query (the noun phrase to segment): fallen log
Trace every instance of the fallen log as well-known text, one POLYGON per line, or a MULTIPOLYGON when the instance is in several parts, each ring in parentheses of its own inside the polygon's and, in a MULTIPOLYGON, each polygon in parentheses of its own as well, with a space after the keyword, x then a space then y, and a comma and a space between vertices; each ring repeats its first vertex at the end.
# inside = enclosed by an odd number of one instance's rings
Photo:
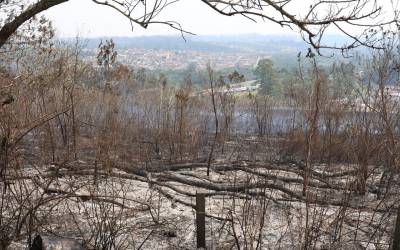
POLYGON ((31 245, 30 250, 84 250, 86 249, 83 245, 82 243, 75 239, 66 238, 51 236, 44 236, 38 235, 34 238, 32 246, 31 245))

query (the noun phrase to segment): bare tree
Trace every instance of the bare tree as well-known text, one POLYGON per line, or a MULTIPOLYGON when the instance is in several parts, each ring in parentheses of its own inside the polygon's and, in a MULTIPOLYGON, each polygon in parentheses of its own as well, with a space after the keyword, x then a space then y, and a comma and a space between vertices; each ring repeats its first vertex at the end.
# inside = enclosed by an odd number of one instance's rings
POLYGON ((214 72, 212 69, 210 64, 208 64, 207 67, 208 76, 210 84, 210 88, 211 92, 210 92, 213 110, 213 112, 215 120, 215 131, 213 143, 211 147, 210 153, 208 158, 207 167, 207 176, 209 176, 210 172, 210 168, 216 143, 218 136, 219 125, 218 116, 217 110, 215 96, 214 81, 214 72))
MULTIPOLYGON (((9 0, 11 1, 0 0, 0 47, 3 47, 16 32, 25 24, 31 22, 35 19, 35 16, 55 6, 68 2, 68 0, 44 0, 36 1, 32 4, 30 0, 9 0)), ((101 0, 91 0, 96 4, 106 6, 111 8, 123 16, 127 17, 133 27, 134 24, 139 25, 144 28, 146 28, 151 24, 163 24, 168 25, 172 28, 183 32, 183 30, 177 21, 161 21, 157 20, 157 17, 162 10, 176 1, 164 0, 159 0, 145 1, 139 0, 119 1, 113 0, 109 1, 101 0)))
POLYGON ((384 5, 382 1, 372 0, 351 0, 347 1, 337 0, 328 1, 318 0, 314 0, 305 2, 300 0, 268 0, 232 1, 210 0, 201 0, 222 15, 231 16, 240 15, 257 22, 257 18, 269 21, 291 29, 298 29, 302 36, 302 38, 318 51, 323 48, 339 49, 345 51, 361 46, 377 48, 381 48, 378 43, 377 28, 385 28, 394 32, 399 24, 396 1, 387 2, 384 5), (333 29, 338 30, 350 39, 347 44, 340 45, 328 44, 322 39, 325 32, 333 29), (389 15, 386 8, 393 10, 393 16, 389 15), (355 30, 360 30, 359 34, 355 34, 355 30), (381 17, 384 12, 386 13, 384 18, 381 17))

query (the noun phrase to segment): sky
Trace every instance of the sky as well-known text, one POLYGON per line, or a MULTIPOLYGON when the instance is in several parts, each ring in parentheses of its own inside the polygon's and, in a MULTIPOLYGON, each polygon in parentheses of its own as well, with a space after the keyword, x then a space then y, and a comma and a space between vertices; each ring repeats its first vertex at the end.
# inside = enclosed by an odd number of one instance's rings
MULTIPOLYGON (((51 19, 57 31, 59 37, 100 37, 162 35, 168 35, 179 34, 179 32, 172 29, 166 25, 150 25, 148 29, 144 29, 137 25, 132 29, 128 19, 109 7, 94 4, 91 0, 72 0, 54 7, 44 13, 51 19)), ((177 2, 169 6, 160 13, 159 20, 170 20, 179 22, 184 29, 199 35, 224 35, 257 33, 258 34, 298 34, 298 30, 291 31, 288 27, 284 28, 275 23, 260 20, 256 23, 241 16, 236 16, 230 17, 221 15, 199 0, 178 0, 177 2)), ((295 15, 308 10, 310 4, 317 0, 297 0, 284 7, 295 15)), ((379 0, 384 8, 384 12, 379 16, 383 18, 390 16, 386 9, 391 10, 391 0, 379 0)), ((341 33, 330 29, 328 32, 335 33, 341 33)), ((354 27, 347 31, 355 32, 354 27)), ((394 2, 400 3, 398 0, 394 0, 394 2)))
MULTIPOLYGON (((179 32, 173 30, 169 27, 164 25, 154 25, 146 29, 136 26, 132 29, 127 19, 110 8, 94 4, 89 0, 71 0, 68 2, 54 7, 44 14, 51 19, 60 37, 73 37, 77 36, 86 37, 115 36, 135 36, 158 35, 168 35, 179 34, 179 32)), ((203 3, 197 0, 181 0, 177 3, 170 6, 163 11, 161 19, 178 21, 184 29, 199 35, 209 34, 213 35, 258 33, 257 34, 289 34, 294 32, 273 23, 260 21, 256 23, 241 16, 227 17, 219 14, 203 3)))

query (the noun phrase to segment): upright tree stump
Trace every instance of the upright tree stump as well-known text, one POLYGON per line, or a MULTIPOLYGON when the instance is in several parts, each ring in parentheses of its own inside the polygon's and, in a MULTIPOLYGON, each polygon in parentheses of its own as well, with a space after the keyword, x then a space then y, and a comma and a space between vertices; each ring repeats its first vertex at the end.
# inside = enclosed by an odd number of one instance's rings
POLYGON ((395 231, 393 235, 392 250, 400 250, 400 208, 398 208, 397 213, 397 215, 395 227, 395 231))
POLYGON ((197 248, 206 248, 205 229, 205 194, 203 193, 196 193, 196 222, 197 244, 197 248))

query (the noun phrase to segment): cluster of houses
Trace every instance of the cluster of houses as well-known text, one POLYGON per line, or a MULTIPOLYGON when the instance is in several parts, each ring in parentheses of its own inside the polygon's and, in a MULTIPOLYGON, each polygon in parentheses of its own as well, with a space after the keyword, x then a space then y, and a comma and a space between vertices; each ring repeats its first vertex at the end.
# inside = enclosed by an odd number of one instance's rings
MULTIPOLYGON (((214 93, 225 93, 238 94, 238 95, 242 94, 257 93, 261 87, 261 83, 260 80, 248 80, 250 81, 246 81, 238 83, 227 85, 222 86, 214 88, 214 93)), ((193 96, 197 96, 208 95, 210 94, 212 90, 210 89, 206 89, 194 93, 193 96)))

